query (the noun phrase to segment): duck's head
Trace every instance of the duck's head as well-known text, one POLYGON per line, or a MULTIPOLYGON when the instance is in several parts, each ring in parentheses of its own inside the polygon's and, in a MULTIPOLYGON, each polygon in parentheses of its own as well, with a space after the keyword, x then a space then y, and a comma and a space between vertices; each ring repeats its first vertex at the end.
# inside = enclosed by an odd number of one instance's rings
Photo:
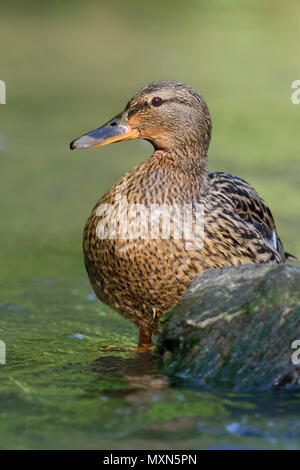
POLYGON ((138 91, 128 103, 124 111, 109 121, 105 125, 82 136, 71 143, 71 149, 84 148, 93 148, 115 142, 137 138, 142 138, 152 143, 156 149, 170 150, 176 148, 188 148, 197 146, 202 153, 206 154, 209 145, 211 133, 211 121, 209 112, 205 101, 197 92, 187 85, 173 81, 165 81, 152 83, 138 91))

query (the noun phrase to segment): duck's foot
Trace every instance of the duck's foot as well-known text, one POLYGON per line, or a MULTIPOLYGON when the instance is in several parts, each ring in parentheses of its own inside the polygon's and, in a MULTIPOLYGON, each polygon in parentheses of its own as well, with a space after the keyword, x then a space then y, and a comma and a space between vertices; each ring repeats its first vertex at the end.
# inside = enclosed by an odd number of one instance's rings
POLYGON ((103 351, 108 352, 123 352, 142 353, 151 351, 152 347, 151 345, 146 344, 140 345, 133 347, 125 347, 121 345, 116 345, 112 344, 102 348, 103 351))
POLYGON ((143 352, 149 351, 152 349, 151 345, 152 335, 152 331, 150 330, 140 328, 139 331, 139 342, 137 347, 125 347, 121 345, 111 344, 103 348, 104 352, 105 351, 134 352, 142 353, 143 352))
POLYGON ((105 351, 114 350, 124 350, 124 347, 120 345, 110 344, 112 345, 109 345, 103 348, 105 351))

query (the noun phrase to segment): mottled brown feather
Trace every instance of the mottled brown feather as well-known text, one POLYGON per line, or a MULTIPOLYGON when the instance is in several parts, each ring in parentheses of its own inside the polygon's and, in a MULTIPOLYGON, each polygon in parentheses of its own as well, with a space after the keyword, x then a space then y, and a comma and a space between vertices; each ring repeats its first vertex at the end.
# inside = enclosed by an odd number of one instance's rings
POLYGON ((208 110, 202 97, 188 87, 174 82, 164 82, 151 85, 136 94, 127 106, 126 111, 133 109, 131 125, 140 123, 139 131, 145 133, 144 137, 151 141, 156 149, 151 157, 127 173, 115 183, 95 206, 85 227, 83 246, 86 268, 93 288, 98 298, 143 329, 156 331, 158 318, 168 309, 180 301, 190 283, 200 274, 209 269, 225 266, 260 263, 281 263, 286 261, 282 245, 277 235, 275 224, 268 206, 250 185, 241 179, 225 173, 208 173, 206 152, 210 141, 211 127, 208 110), (98 206, 108 203, 116 206, 121 197, 125 197, 132 204, 140 203, 148 207, 152 204, 203 204, 205 209, 205 234, 204 245, 201 249, 187 250, 184 241, 173 237, 169 239, 99 239, 96 230, 100 218, 96 213, 98 206), (180 98, 159 114, 155 115, 148 106, 143 105, 148 95, 151 100, 154 95, 180 98), (164 123, 163 118, 167 120, 167 111, 173 119, 171 123, 164 123), (162 126, 163 139, 159 140, 158 126, 162 126), (156 130, 151 138, 151 128, 156 130), (181 105, 180 100, 187 101, 181 105))

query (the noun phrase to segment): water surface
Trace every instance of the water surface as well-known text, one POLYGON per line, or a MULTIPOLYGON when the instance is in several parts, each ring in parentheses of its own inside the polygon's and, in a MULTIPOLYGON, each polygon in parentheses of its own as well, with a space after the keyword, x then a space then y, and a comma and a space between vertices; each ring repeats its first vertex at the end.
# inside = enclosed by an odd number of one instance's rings
POLYGON ((1 336, 7 347, 7 364, 0 366, 1 377, 0 396, 0 448, 37 449, 53 448, 82 449, 144 449, 278 448, 289 449, 300 448, 300 395, 278 392, 256 395, 210 393, 187 389, 159 373, 159 358, 154 352, 136 353, 137 333, 136 328, 107 307, 96 300, 85 277, 70 281, 39 278, 19 284, 17 293, 11 295, 11 300, 0 302, 1 336))
POLYGON ((155 0, 149 5, 139 0, 106 2, 75 2, 29 0, 25 2, 2 2, 0 20, 0 43, 16 47, 1 47, 1 77, 7 84, 7 105, 0 105, 0 220, 0 337, 7 345, 7 364, 0 367, 0 448, 112 448, 190 449, 223 448, 298 448, 300 428, 299 395, 276 393, 260 395, 223 395, 188 389, 161 376, 155 353, 139 356, 133 349, 137 342, 137 329, 94 298, 84 270, 81 251, 82 228, 94 204, 120 176, 152 154, 151 147, 142 141, 126 142, 88 151, 69 151, 69 141, 102 124, 122 110, 131 96, 141 87, 154 80, 173 79, 189 83, 205 97, 212 115, 213 133, 209 156, 209 170, 227 171, 244 178, 254 186, 270 206, 287 251, 300 256, 299 181, 299 106, 291 103, 291 84, 298 76, 300 6, 293 2, 277 3, 266 0, 252 0, 245 5, 237 2, 186 2, 183 9, 179 0, 169 3, 155 0), (105 349, 113 343, 114 349, 105 349))

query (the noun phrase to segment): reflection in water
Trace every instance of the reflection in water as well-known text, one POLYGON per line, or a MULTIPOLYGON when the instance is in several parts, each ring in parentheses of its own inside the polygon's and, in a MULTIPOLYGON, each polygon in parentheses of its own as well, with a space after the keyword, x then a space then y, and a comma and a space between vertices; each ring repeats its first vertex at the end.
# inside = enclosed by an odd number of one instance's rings
MULTIPOLYGON (((159 373, 159 357, 152 350, 122 358, 117 353, 102 355, 90 366, 101 378, 108 377, 122 380, 125 386, 121 389, 100 390, 105 393, 105 398, 119 400, 116 412, 119 416, 131 414, 133 420, 139 421, 138 415, 143 416, 144 423, 137 437, 150 440, 157 447, 160 439, 164 442, 172 442, 175 447, 180 448, 180 441, 187 443, 193 448, 198 445, 202 448, 226 449, 267 448, 271 447, 298 448, 296 443, 300 437, 300 424, 297 414, 299 410, 299 395, 271 392, 267 394, 222 394, 192 390, 178 380, 174 381, 159 373), (151 418, 153 414, 157 419, 151 418)), ((131 436, 136 435, 132 431, 131 436)))
MULTIPOLYGON (((126 382, 124 388, 120 390, 105 390, 106 397, 113 399, 122 399, 127 406, 134 406, 134 413, 136 417, 139 414, 144 415, 151 412, 152 406, 160 403, 164 409, 167 409, 167 404, 170 400, 174 390, 172 386, 173 382, 166 376, 159 373, 159 356, 150 350, 135 354, 133 357, 123 358, 114 355, 104 356, 97 359, 92 365, 92 370, 100 374, 119 377, 122 376, 126 382)), ((171 416, 165 421, 162 416, 157 416, 157 420, 148 423, 144 428, 142 433, 144 439, 150 439, 152 443, 156 439, 161 439, 166 441, 166 435, 169 439, 176 438, 186 439, 190 434, 195 435, 197 428, 197 418, 190 416, 180 416, 171 416)), ((180 407, 180 402, 184 402, 185 398, 183 394, 177 394, 176 399, 180 407)), ((130 411, 126 407, 125 411, 130 411)), ((147 417, 144 422, 147 423, 147 417)))
POLYGON ((125 358, 113 355, 101 356, 93 363, 91 367, 93 371, 102 375, 113 375, 118 377, 122 376, 126 381, 126 387, 121 390, 111 390, 107 392, 110 397, 122 397, 126 402, 135 403, 147 403, 154 402, 158 394, 165 394, 170 387, 170 382, 167 376, 162 375, 158 373, 159 357, 153 351, 148 350, 130 357, 125 358))
POLYGON ((147 350, 141 353, 138 353, 129 357, 120 357, 120 355, 107 355, 99 357, 92 365, 92 370, 93 370, 102 374, 113 374, 117 375, 121 374, 128 375, 142 375, 146 372, 151 375, 154 375, 158 373, 158 368, 159 358, 152 350, 147 350))
POLYGON ((299 448, 300 436, 300 395, 279 391, 261 394, 225 394, 202 391, 181 380, 169 379, 160 373, 160 357, 151 350, 140 353, 131 347, 136 343, 136 330, 125 324, 120 316, 100 305, 89 297, 89 286, 80 280, 71 283, 46 281, 22 286, 19 293, 9 298, 0 295, 1 327, 5 335, 0 339, 9 341, 9 355, 6 365, 1 370, 0 411, 0 424, 1 446, 7 448, 18 446, 24 448, 99 448, 113 449, 144 448, 161 449, 254 448, 299 448), (108 348, 108 344, 118 344, 120 347, 108 348), (9 338, 16 338, 13 344, 9 338), (23 427, 20 433, 20 421, 23 427))

